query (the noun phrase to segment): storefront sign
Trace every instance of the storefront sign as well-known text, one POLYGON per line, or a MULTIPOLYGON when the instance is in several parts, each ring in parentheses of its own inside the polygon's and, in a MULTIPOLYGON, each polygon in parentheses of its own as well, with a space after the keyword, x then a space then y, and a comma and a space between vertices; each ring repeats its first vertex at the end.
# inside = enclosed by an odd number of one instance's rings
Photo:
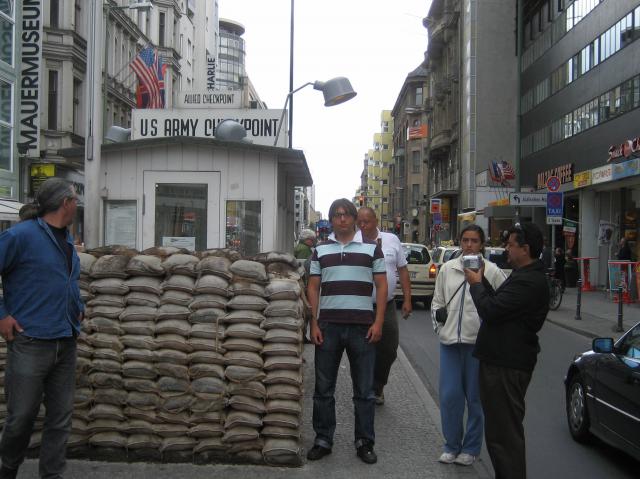
POLYGON ((163 236, 161 241, 163 247, 168 247, 168 246, 180 248, 185 248, 191 251, 195 251, 196 237, 167 237, 163 236))
POLYGON ((176 99, 176 108, 205 108, 209 109, 214 108, 218 109, 223 108, 232 108, 237 109, 241 108, 241 91, 237 90, 219 91, 183 91, 178 93, 176 99))
MULTIPOLYGON (((243 125, 247 132, 247 138, 255 144, 273 146, 283 110, 223 109, 169 109, 165 110, 153 109, 133 109, 132 114, 132 140, 168 137, 192 137, 211 138, 215 137, 216 126, 226 119, 234 120, 243 125)), ((277 144, 277 146, 286 147, 286 118, 277 144)))
POLYGON ((601 167, 595 168, 591 170, 591 180, 592 184, 597 184, 607 182, 612 180, 612 169, 613 171, 612 165, 606 165, 601 167))
POLYGON ((634 176, 640 174, 640 158, 637 158, 620 163, 612 165, 612 176, 613 180, 634 176))
POLYGON ((609 156, 606 162, 610 162, 616 159, 624 157, 627 158, 631 157, 633 154, 640 151, 640 137, 637 137, 626 141, 619 145, 611 145, 608 150, 609 156))
POLYGON ((33 157, 39 157, 40 121, 40 105, 45 100, 39 96, 43 90, 42 73, 42 48, 43 26, 42 15, 43 9, 41 0, 26 0, 22 2, 22 18, 20 39, 21 43, 20 85, 18 95, 18 104, 20 123, 19 127, 18 148, 19 152, 24 152, 33 157))
POLYGON ((591 170, 580 172, 574 175, 574 181, 573 179, 574 188, 580 188, 585 187, 591 185, 592 180, 591 177, 591 170))
POLYGON ((443 198, 442 201, 441 210, 442 220, 445 224, 450 222, 450 202, 449 198, 443 198))
POLYGON ((41 184, 49 178, 56 176, 56 166, 53 164, 32 164, 30 167, 30 176, 31 188, 30 192, 34 197, 41 185, 41 184))
POLYGON ((546 184, 549 177, 553 176, 557 176, 562 184, 569 183, 573 181, 573 163, 569 163, 538 173, 537 178, 537 189, 542 189, 546 188, 546 184))

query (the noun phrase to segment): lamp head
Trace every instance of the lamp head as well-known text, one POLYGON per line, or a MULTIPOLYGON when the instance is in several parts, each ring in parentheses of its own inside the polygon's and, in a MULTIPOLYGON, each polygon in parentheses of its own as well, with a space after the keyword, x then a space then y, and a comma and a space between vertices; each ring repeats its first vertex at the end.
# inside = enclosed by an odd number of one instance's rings
POLYGON ((226 119, 219 123, 215 129, 215 137, 220 140, 233 141, 241 141, 245 139, 247 133, 245 127, 236 121, 230 119, 226 119))
POLYGON ((104 137, 105 143, 118 143, 127 141, 130 139, 131 129, 129 128, 124 128, 116 125, 112 125, 108 130, 104 137))
POLYGON ((314 89, 322 91, 325 99, 325 106, 333 106, 347 101, 358 95, 353 89, 349 80, 345 77, 336 77, 325 82, 317 81, 313 84, 314 89))

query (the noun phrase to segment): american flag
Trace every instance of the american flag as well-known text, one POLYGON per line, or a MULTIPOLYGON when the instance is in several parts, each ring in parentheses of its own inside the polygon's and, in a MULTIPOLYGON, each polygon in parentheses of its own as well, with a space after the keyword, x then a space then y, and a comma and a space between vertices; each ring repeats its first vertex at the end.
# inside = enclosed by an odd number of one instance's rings
POLYGON ((490 175, 492 180, 498 183, 502 183, 504 180, 503 172, 501 168, 496 161, 492 161, 491 164, 490 175))
POLYGON ((500 165, 500 168, 502 172, 502 176, 505 180, 510 179, 515 179, 515 172, 513 168, 508 162, 503 160, 500 165))
POLYGON ((130 65, 132 70, 136 73, 139 81, 139 86, 137 94, 137 105, 141 108, 164 108, 164 75, 166 68, 155 49, 151 47, 147 47, 142 49, 130 65))

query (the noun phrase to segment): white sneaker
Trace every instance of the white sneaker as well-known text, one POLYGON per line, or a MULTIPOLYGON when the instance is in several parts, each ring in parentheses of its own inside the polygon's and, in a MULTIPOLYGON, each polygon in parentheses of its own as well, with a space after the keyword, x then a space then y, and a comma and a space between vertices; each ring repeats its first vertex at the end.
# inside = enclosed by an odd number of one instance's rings
POLYGON ((464 466, 468 466, 472 465, 475 461, 477 457, 466 453, 462 453, 457 456, 453 462, 456 464, 464 466))
POLYGON ((443 452, 441 456, 439 457, 438 461, 442 463, 449 464, 453 463, 456 459, 456 455, 452 453, 447 452, 443 452))

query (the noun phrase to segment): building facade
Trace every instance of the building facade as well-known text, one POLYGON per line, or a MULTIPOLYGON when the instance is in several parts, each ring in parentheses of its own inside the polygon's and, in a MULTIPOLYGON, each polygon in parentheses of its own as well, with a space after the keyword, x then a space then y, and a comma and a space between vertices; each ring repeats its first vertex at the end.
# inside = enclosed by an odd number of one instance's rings
POLYGON ((543 209, 536 210, 535 219, 555 241, 555 245, 573 252, 574 256, 593 257, 591 279, 601 285, 609 284, 608 261, 615 258, 618 240, 624 237, 631 243, 634 259, 639 257, 638 243, 640 204, 640 140, 637 126, 640 122, 640 41, 640 0, 567 0, 563 1, 529 1, 524 3, 524 50, 522 54, 521 83, 522 124, 521 145, 522 184, 542 192, 547 192, 546 180, 551 176, 557 176, 561 183, 560 191, 564 193, 563 211, 564 225, 547 226, 543 209))

